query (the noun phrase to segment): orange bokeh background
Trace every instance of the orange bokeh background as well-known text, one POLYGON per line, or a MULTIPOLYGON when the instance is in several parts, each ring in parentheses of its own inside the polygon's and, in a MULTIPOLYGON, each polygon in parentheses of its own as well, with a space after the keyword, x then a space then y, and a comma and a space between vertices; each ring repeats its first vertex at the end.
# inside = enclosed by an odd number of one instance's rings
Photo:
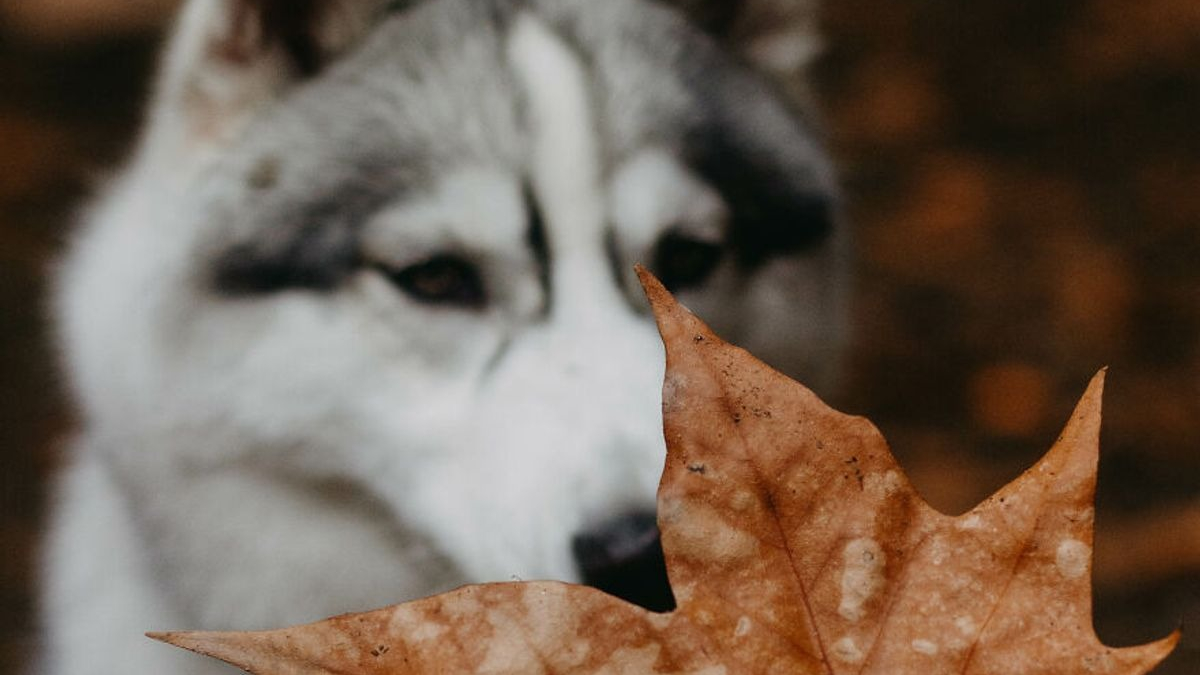
MULTIPOLYGON (((1097 530, 1097 627, 1113 645, 1147 641, 1185 624, 1182 649, 1159 672, 1169 675, 1200 673, 1200 6, 1195 0, 827 0, 825 20, 829 49, 816 70, 831 145, 840 161, 850 217, 857 227, 856 328, 846 387, 834 397, 841 408, 868 415, 882 428, 923 493, 944 510, 962 511, 1031 464, 1049 446, 1093 372, 1109 365, 1097 530)), ((83 198, 123 156, 138 119, 171 0, 0 0, 0 672, 17 672, 33 648, 34 556, 58 445, 72 423, 56 374, 44 308, 48 272, 83 198)))

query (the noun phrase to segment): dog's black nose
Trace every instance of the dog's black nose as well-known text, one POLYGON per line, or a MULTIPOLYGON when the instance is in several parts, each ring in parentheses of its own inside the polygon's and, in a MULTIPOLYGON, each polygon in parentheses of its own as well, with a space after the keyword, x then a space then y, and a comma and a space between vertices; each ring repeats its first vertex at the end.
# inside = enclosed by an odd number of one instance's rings
POLYGON ((572 542, 574 555, 583 576, 584 583, 653 611, 663 612, 675 609, 675 602, 667 578, 664 558, 654 513, 636 513, 624 516, 604 524, 598 528, 576 536, 572 542))

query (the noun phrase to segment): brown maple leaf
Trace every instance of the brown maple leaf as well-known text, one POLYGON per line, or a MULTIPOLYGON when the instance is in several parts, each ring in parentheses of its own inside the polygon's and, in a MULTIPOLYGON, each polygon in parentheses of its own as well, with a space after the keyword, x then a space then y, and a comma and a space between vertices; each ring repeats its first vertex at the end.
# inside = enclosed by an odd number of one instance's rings
POLYGON ((480 585, 366 614, 348 615, 306 626, 258 633, 167 633, 153 637, 230 662, 258 675, 385 674, 468 672, 573 674, 626 673, 897 675, 1134 675, 1148 672, 1172 651, 1179 634, 1142 647, 1115 649, 1103 646, 1093 632, 1090 591, 1094 493, 1103 373, 1095 378, 1052 451, 1035 467, 967 514, 955 518, 932 510, 911 487, 877 429, 867 420, 833 411, 808 390, 719 338, 673 299, 655 279, 641 271, 668 352, 663 407, 668 456, 659 494, 659 519, 676 611, 655 614, 589 588, 552 582, 480 585))

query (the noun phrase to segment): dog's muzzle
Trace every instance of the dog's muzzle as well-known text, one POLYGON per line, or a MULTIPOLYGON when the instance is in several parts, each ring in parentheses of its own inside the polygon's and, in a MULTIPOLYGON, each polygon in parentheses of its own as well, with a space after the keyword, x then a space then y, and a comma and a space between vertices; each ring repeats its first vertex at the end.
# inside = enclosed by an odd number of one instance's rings
POLYGON ((572 544, 573 554, 586 584, 653 611, 663 612, 675 609, 675 601, 668 582, 663 552, 654 512, 628 514, 574 537, 572 544))

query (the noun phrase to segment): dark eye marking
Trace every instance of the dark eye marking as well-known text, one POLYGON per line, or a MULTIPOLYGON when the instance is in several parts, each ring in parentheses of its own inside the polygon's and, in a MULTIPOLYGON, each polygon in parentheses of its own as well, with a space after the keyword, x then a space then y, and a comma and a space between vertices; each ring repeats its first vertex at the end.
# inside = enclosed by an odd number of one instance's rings
POLYGON ((480 309, 486 304, 487 296, 482 277, 477 266, 458 256, 450 254, 439 254, 418 263, 399 269, 392 269, 381 266, 376 266, 396 287, 415 300, 424 304, 450 306, 468 309, 480 309))
POLYGON ((829 239, 835 228, 835 208, 832 196, 812 187, 797 183, 783 168, 763 167, 750 161, 753 153, 729 147, 723 142, 710 140, 699 145, 707 150, 694 164, 702 176, 721 193, 732 214, 729 233, 729 242, 734 250, 738 264, 744 268, 753 268, 773 257, 815 251, 829 239))
POLYGON ((803 119, 777 98, 769 84, 734 69, 717 67, 692 82, 707 117, 688 131, 686 147, 689 165, 722 195, 731 213, 729 237, 738 265, 744 269, 755 268, 775 257, 815 252, 828 242, 835 231, 837 207, 836 191, 831 184, 826 155, 803 119))
POLYGON ((834 207, 828 198, 814 195, 780 195, 772 199, 765 199, 757 205, 751 199, 743 202, 741 210, 736 212, 730 238, 737 252, 739 263, 746 267, 753 267, 774 256, 809 252, 818 249, 829 239, 834 230, 834 207))
POLYGON ((546 313, 550 312, 551 292, 551 259, 543 212, 531 186, 527 184, 524 188, 523 196, 527 210, 529 223, 527 238, 527 242, 537 264, 540 284, 545 294, 545 305, 542 312, 546 313))
POLYGON ((415 0, 391 0, 384 8, 382 13, 386 15, 396 13, 401 13, 411 9, 415 2, 415 0))
POLYGON ((662 237, 656 247, 654 254, 653 268, 665 286, 673 292, 689 289, 703 284, 715 270, 721 261, 723 254, 722 248, 718 243, 701 240, 672 230, 662 237))
POLYGON ((235 246, 227 250, 217 259, 213 272, 213 285, 218 292, 228 296, 265 295, 291 290, 330 291, 335 289, 361 262, 353 234, 345 228, 308 226, 286 237, 271 238, 235 246))

